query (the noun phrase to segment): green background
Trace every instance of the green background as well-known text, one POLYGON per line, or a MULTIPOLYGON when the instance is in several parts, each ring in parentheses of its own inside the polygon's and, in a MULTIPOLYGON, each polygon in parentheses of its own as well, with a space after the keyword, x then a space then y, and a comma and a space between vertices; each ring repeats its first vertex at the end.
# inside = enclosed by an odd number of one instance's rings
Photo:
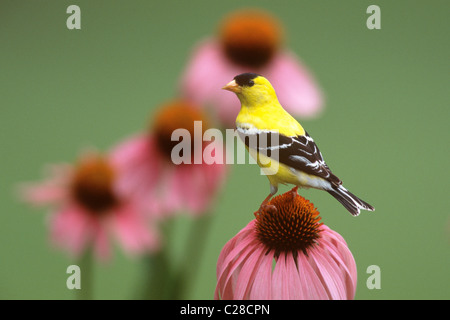
MULTIPOLYGON (((0 299, 74 299, 76 294, 66 288, 66 266, 77 262, 49 246, 44 210, 33 210, 18 200, 14 190, 19 182, 40 180, 44 164, 74 160, 82 149, 91 146, 105 151, 124 138, 146 127, 153 109, 176 96, 176 86, 194 44, 215 32, 217 23, 224 14, 240 7, 257 5, 274 13, 284 24, 287 34, 287 46, 297 53, 314 73, 326 96, 326 109, 320 118, 301 122, 318 144, 329 165, 350 190, 376 207, 375 213, 364 212, 355 219, 327 193, 313 190, 300 191, 319 208, 323 221, 346 239, 358 265, 358 285, 356 299, 450 299, 449 140, 449 18, 450 1, 195 1, 2 1, 0 8, 0 299), (66 9, 72 3, 81 7, 81 30, 68 30, 66 9), (372 3, 381 7, 381 30, 368 30, 366 9, 372 3), (366 268, 377 264, 381 269, 381 290, 368 290, 366 268)), ((218 201, 196 277, 185 299, 212 299, 215 286, 215 269, 218 255, 223 245, 253 218, 252 214, 270 189, 266 178, 261 176, 257 167, 250 165, 234 165, 218 201)), ((116 246, 113 259, 108 263, 95 265, 92 284, 94 299, 127 299, 133 297, 142 278, 143 265, 138 258, 129 258, 116 246)), ((175 221, 170 255, 176 259, 183 250, 183 244, 193 220, 183 216, 175 221)))

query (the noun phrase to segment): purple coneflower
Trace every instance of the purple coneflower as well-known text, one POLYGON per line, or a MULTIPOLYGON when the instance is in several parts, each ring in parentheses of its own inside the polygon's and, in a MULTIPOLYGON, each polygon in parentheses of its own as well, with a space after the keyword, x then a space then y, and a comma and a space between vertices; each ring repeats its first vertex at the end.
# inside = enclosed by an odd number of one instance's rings
MULTIPOLYGON (((119 144, 113 151, 113 159, 125 176, 122 182, 121 189, 136 199, 146 211, 156 211, 161 216, 169 216, 177 212, 185 211, 195 216, 206 212, 225 177, 226 166, 223 162, 217 163, 206 163, 203 158, 203 151, 209 143, 214 144, 215 142, 203 141, 203 133, 209 127, 209 123, 202 111, 192 103, 182 100, 176 100, 163 105, 154 116, 150 130, 136 135, 119 144), (189 133, 191 158, 190 163, 175 164, 172 158, 172 149, 183 140, 179 141, 172 139, 172 133, 177 129, 184 129, 189 133), (197 120, 201 125, 201 132, 196 132, 194 124, 197 120), (195 164, 194 155, 199 152, 201 163, 195 164), (197 143, 200 147, 199 150, 194 150, 197 143)), ((222 144, 209 148, 222 155, 222 144)))
POLYGON ((104 260, 110 256, 110 236, 115 236, 127 253, 142 253, 157 250, 159 246, 159 237, 152 223, 140 210, 136 203, 118 190, 118 183, 121 178, 121 173, 110 159, 102 155, 89 153, 82 156, 75 165, 53 165, 47 178, 39 183, 28 183, 22 186, 21 195, 26 202, 36 206, 47 206, 51 208, 51 213, 49 221, 50 234, 52 243, 68 252, 74 256, 80 256, 90 245, 97 258, 104 260))
POLYGON ((345 241, 339 234, 320 222, 319 213, 311 202, 291 191, 273 198, 267 206, 263 207, 252 221, 225 245, 220 254, 217 265, 217 285, 214 299, 353 299, 355 294, 357 274, 355 261, 345 241))
POLYGON ((255 9, 237 10, 224 18, 219 28, 218 34, 214 37, 206 39, 197 45, 184 73, 181 82, 181 91, 186 98, 200 105, 211 105, 223 124, 227 126, 234 126, 235 119, 240 107, 238 100, 231 95, 223 94, 220 88, 236 75, 245 72, 255 72, 261 74, 270 79, 276 90, 280 102, 290 114, 304 118, 312 117, 318 114, 322 107, 322 94, 311 74, 295 54, 283 46, 283 31, 280 22, 267 12, 255 9))

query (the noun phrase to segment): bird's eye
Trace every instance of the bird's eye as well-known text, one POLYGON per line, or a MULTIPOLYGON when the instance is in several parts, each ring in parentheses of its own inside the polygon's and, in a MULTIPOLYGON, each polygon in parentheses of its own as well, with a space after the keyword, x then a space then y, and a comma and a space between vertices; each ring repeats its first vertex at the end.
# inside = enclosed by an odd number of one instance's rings
POLYGON ((249 80, 248 85, 250 87, 254 85, 255 84, 253 80, 249 80))

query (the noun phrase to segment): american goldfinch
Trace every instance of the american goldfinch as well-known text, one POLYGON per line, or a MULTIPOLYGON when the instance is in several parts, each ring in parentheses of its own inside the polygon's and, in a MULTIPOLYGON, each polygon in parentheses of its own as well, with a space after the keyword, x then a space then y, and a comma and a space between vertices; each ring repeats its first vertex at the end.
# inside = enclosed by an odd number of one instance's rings
POLYGON ((262 76, 254 73, 244 73, 237 76, 230 82, 222 88, 235 93, 241 102, 241 108, 236 120, 236 127, 239 135, 246 145, 247 149, 269 179, 270 185, 270 193, 260 206, 266 205, 270 199, 278 190, 278 184, 294 184, 293 192, 297 192, 298 187, 319 189, 327 191, 335 198, 354 216, 359 215, 360 210, 374 211, 374 207, 360 199, 343 187, 342 182, 337 176, 333 174, 325 162, 322 155, 314 141, 304 129, 279 103, 274 89, 268 80, 262 76), (267 144, 262 145, 263 139, 267 144), (259 141, 256 144, 250 141, 259 141))

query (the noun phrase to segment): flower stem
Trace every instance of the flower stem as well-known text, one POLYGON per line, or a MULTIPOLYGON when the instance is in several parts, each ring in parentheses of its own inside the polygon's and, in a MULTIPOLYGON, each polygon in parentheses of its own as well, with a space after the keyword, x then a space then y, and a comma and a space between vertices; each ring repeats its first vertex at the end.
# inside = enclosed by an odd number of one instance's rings
POLYGON ((185 298, 186 292, 191 285, 197 273, 204 249, 204 245, 206 242, 212 219, 213 214, 209 213, 208 212, 194 221, 190 231, 189 237, 186 242, 187 243, 184 256, 178 268, 178 272, 174 276, 172 280, 169 299, 181 299, 185 298))
POLYGON ((141 294, 143 299, 156 300, 167 299, 171 271, 170 267, 171 267, 168 254, 168 246, 172 225, 171 221, 167 221, 164 225, 161 226, 162 232, 164 236, 165 246, 158 251, 144 257, 144 263, 146 279, 144 282, 144 286, 141 294))
POLYGON ((80 266, 81 280, 81 288, 77 292, 77 296, 78 300, 92 300, 92 276, 93 256, 92 251, 89 247, 81 257, 78 263, 79 268, 80 266))
POLYGON ((147 261, 147 268, 148 278, 147 285, 144 291, 144 298, 151 300, 157 300, 166 299, 166 294, 168 278, 168 270, 170 264, 165 250, 164 249, 150 256, 146 257, 147 261))

